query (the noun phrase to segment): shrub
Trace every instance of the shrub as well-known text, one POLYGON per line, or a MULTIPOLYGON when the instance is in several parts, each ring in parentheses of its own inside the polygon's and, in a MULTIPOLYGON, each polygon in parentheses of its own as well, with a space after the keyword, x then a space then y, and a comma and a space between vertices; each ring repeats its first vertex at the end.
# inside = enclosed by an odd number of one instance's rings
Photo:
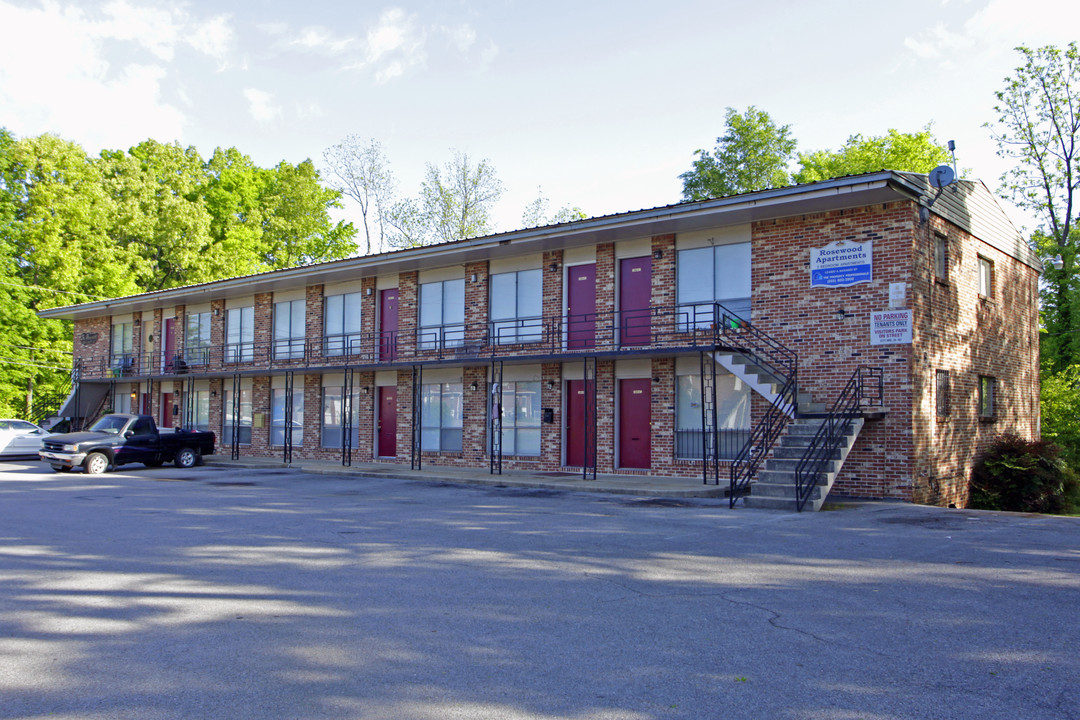
POLYGON ((1026 440, 1015 435, 1007 434, 997 438, 992 445, 977 458, 971 478, 969 504, 970 508, 1061 514, 1075 513, 1080 509, 1080 478, 1074 470, 1062 460, 1060 448, 1052 442, 1044 440, 1026 440))

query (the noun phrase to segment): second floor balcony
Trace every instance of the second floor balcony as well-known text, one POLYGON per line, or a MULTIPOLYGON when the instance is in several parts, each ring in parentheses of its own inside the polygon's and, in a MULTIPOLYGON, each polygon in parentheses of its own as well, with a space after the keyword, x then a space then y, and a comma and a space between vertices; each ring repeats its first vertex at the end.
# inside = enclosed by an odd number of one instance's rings
POLYGON ((80 379, 106 379, 212 375, 282 370, 352 368, 386 369, 414 364, 475 362, 495 359, 518 360, 548 360, 588 355, 618 355, 664 351, 698 350, 723 345, 738 336, 752 345, 771 342, 751 325, 744 310, 735 313, 721 304, 694 304, 639 310, 498 320, 480 323, 363 333, 331 334, 318 337, 273 339, 265 342, 245 341, 185 348, 171 354, 150 351, 80 358, 78 362, 80 379))

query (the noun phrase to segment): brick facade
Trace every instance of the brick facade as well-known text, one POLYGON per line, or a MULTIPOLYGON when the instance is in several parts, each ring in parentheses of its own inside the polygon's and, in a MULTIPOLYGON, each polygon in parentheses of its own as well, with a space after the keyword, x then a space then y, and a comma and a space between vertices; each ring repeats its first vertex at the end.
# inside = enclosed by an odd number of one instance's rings
MULTIPOLYGON (((820 402, 832 403, 858 366, 881 367, 884 375, 884 412, 867 422, 834 487, 834 493, 963 506, 974 454, 1006 429, 1031 438, 1038 433, 1038 270, 936 214, 923 220, 916 200, 902 199, 798 214, 765 213, 745 226, 751 246, 752 320, 754 326, 799 354, 799 386, 820 402), (838 240, 873 241, 873 281, 840 288, 810 287, 810 252, 838 240), (890 290, 900 287, 914 320, 911 345, 870 345, 870 314, 890 308, 890 290), (938 370, 950 371, 950 414, 943 418, 936 415, 935 379, 938 370), (979 378, 992 378, 996 392, 993 417, 978 417, 979 378), (934 277, 934 245, 940 235, 948 245, 948 277, 934 277), (981 297, 978 282, 979 258, 993 265, 993 293, 981 297)), ((539 378, 539 407, 551 422, 540 422, 540 456, 503 456, 505 470, 576 471, 564 464, 567 427, 567 380, 580 378, 581 356, 559 358, 565 325, 565 250, 549 245, 542 249, 541 307, 544 318, 544 348, 505 347, 505 368, 521 363, 539 378)), ((651 467, 644 470, 619 469, 618 349, 598 322, 597 341, 607 354, 597 360, 597 470, 701 478, 702 462, 676 458, 677 356, 639 348, 633 378, 648 372, 652 412, 647 424, 651 442, 651 467)), ((462 451, 422 452, 422 465, 487 468, 490 459, 490 358, 473 350, 487 348, 491 309, 489 260, 470 256, 460 263, 465 278, 465 346, 458 355, 438 358, 438 365, 460 372, 462 392, 462 451)), ((324 284, 304 283, 306 337, 304 358, 275 363, 263 373, 251 373, 253 412, 259 417, 244 455, 281 456, 283 449, 269 445, 273 376, 291 369, 303 380, 303 442, 293 448, 293 458, 341 461, 341 449, 321 447, 323 373, 341 374, 354 359, 323 355, 324 284)), ((619 259, 649 253, 652 271, 651 307, 672 308, 678 301, 679 232, 665 232, 638 238, 620 251, 619 240, 594 240, 597 317, 613 317, 618 313, 619 259)), ((379 461, 408 463, 413 459, 412 370, 407 362, 379 362, 372 351, 353 370, 358 437, 352 449, 352 462, 372 462, 377 454, 377 370, 397 373, 397 457, 379 461)), ((419 308, 418 267, 440 267, 435 259, 398 271, 398 356, 414 356, 419 308)), ((111 317, 76 318, 74 356, 88 365, 109 354, 111 317)), ((235 295, 254 295, 256 356, 266 355, 273 339, 273 292, 248 289, 235 295)), ((360 280, 362 342, 375 343, 379 292, 375 277, 367 274, 360 280)), ((152 323, 158 354, 163 347, 163 311, 174 314, 174 347, 182 349, 186 306, 178 303, 155 309, 152 323)), ((232 380, 210 377, 210 427, 221 432, 224 395, 232 380)), ((212 299, 211 342, 216 348, 225 344, 225 299, 212 299)), ((142 394, 149 380, 153 413, 160 414, 162 376, 154 361, 139 387, 142 394)), ((757 422, 769 405, 761 396, 751 396, 751 423, 757 422)), ((188 403, 182 378, 176 378, 173 398, 188 403)), ((136 347, 141 347, 145 332, 136 328, 136 347)), ((520 254, 537 252, 525 244, 520 254)))

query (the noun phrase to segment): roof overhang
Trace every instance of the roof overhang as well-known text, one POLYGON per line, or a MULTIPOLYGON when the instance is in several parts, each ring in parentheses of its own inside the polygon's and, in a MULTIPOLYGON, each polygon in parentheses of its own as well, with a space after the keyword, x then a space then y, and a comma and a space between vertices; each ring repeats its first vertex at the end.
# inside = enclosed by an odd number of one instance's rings
POLYGON ((802 185, 792 186, 712 200, 680 204, 486 236, 473 239, 311 265, 96 302, 54 308, 38 312, 43 318, 78 319, 144 311, 181 304, 199 304, 244 294, 268 293, 315 284, 325 284, 520 255, 674 233, 681 233, 896 201, 902 199, 915 200, 921 195, 917 186, 890 170, 802 185))

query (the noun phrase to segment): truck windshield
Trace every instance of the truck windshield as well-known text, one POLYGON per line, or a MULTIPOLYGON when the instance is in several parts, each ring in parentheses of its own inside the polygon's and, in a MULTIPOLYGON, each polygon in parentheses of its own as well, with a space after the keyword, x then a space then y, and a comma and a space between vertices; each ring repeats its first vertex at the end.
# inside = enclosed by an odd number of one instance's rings
POLYGON ((90 429, 90 431, 97 432, 103 432, 113 434, 119 434, 126 424, 129 418, 114 416, 105 416, 96 422, 90 429))

